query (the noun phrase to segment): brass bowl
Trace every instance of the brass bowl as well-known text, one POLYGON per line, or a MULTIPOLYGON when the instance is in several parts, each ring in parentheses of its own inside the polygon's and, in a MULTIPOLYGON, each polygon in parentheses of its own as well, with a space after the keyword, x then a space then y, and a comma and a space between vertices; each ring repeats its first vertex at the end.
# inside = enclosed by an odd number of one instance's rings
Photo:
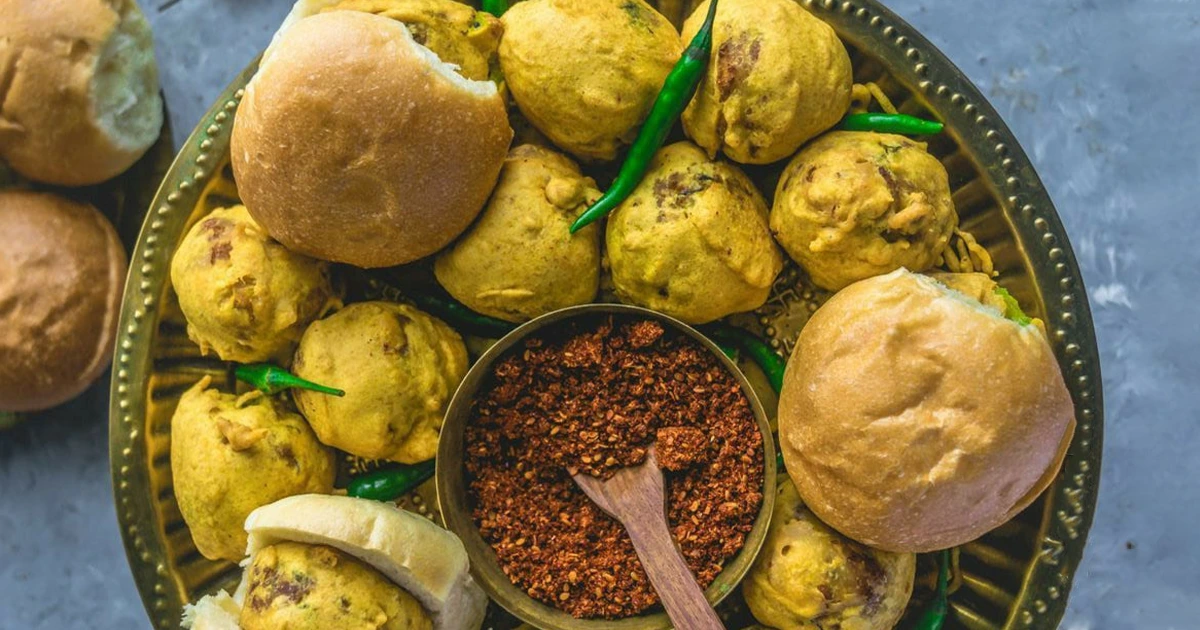
POLYGON ((481 536, 474 521, 466 487, 463 441, 473 402, 480 388, 489 381, 492 365, 525 339, 541 331, 569 320, 608 314, 629 319, 653 319, 700 342, 735 377, 748 399, 762 435, 764 459, 763 499, 759 512, 742 548, 706 590, 707 599, 715 606, 734 590, 751 566, 766 537, 775 498, 775 453, 769 420, 754 389, 738 367, 711 340, 681 321, 645 308, 616 304, 590 304, 558 310, 531 320, 505 336, 483 354, 469 371, 453 397, 446 413, 438 448, 436 476, 438 506, 445 526, 461 538, 470 556, 472 574, 492 600, 526 623, 545 630, 666 630, 672 626, 664 611, 617 620, 577 619, 560 610, 536 601, 511 582, 500 567, 494 550, 481 536))
MULTIPOLYGON (((857 82, 876 80, 903 112, 944 120, 948 131, 931 140, 929 150, 946 165, 962 224, 989 250, 1000 273, 998 280, 1019 299, 1026 310, 1044 321, 1075 405, 1078 428, 1060 475, 1038 501, 1007 524, 962 548, 947 628, 978 630, 1058 627, 1092 520, 1100 469, 1103 412, 1100 366, 1088 300, 1067 236, 1049 198, 1024 152, 992 107, 960 71, 922 36, 875 0, 798 0, 805 8, 834 27, 851 53, 857 82)), ((175 247, 192 223, 215 207, 235 202, 238 196, 228 167, 231 121, 256 63, 251 63, 218 99, 186 142, 152 203, 133 256, 117 342, 110 414, 110 457, 117 513, 133 574, 155 629, 177 628, 183 605, 219 588, 235 586, 239 575, 235 564, 208 562, 197 553, 173 495, 169 456, 171 415, 180 394, 205 373, 228 387, 234 386, 224 365, 202 357, 186 336, 167 272, 175 247)), ((782 355, 789 353, 798 331, 828 294, 809 286, 793 266, 778 278, 770 301, 755 313, 729 319, 769 338, 782 355)), ((728 628, 752 625, 736 592, 720 606, 728 628)), ((405 500, 406 507, 434 516, 434 483, 405 500)), ((781 165, 747 169, 769 195, 781 165)), ((662 0, 663 9, 677 22, 691 0, 662 0)), ((500 629, 514 626, 513 619, 495 612, 486 627, 500 629)), ((769 414, 775 405, 771 392, 757 388, 769 414)), ((743 366, 756 388, 759 382, 751 367, 743 366)))

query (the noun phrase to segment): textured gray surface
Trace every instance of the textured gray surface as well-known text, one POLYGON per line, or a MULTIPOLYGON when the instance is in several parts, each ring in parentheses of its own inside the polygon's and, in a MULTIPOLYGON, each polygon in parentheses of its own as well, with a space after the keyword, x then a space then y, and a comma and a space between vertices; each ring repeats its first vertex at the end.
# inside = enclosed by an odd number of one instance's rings
MULTIPOLYGON (((1195 296, 1200 287, 1200 216, 1195 211, 1200 192, 1200 118, 1193 113, 1200 98, 1200 0, 1061 0, 1005 3, 980 0, 893 0, 891 6, 930 38, 982 88, 1030 153, 1066 224, 1087 284, 1100 338, 1107 413, 1102 487, 1094 528, 1063 626, 1065 630, 1132 628, 1180 630, 1200 627, 1200 472, 1200 390, 1200 327, 1195 296)), ((112 506, 106 452, 104 384, 72 404, 0 436, 0 629, 121 629, 149 627, 126 566, 112 506)), ((141 0, 155 27, 162 78, 179 144, 215 96, 266 43, 290 0, 182 0, 159 12, 163 0, 141 0)))

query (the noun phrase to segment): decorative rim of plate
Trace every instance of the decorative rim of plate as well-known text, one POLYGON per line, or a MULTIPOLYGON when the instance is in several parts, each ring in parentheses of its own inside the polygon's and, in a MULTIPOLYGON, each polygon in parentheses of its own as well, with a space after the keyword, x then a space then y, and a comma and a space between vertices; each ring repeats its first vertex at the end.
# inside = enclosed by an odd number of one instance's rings
MULTIPOLYGON (((809 11, 833 24, 841 38, 879 57, 895 78, 909 88, 946 123, 946 129, 974 160, 1001 203, 1003 214, 1031 264, 1029 270, 1045 312, 1049 336, 1075 404, 1078 426, 1061 473, 1050 489, 1034 556, 1003 628, 1057 628, 1065 611, 1067 598, 1093 518, 1099 480, 1103 426, 1103 399, 1100 363, 1091 313, 1077 262, 1052 201, 1019 143, 994 109, 964 74, 923 36, 876 0, 797 0, 809 11)), ((181 596, 167 569, 165 541, 148 486, 143 418, 157 308, 175 244, 164 239, 165 226, 186 222, 205 179, 217 168, 229 146, 231 123, 246 84, 257 68, 257 59, 242 72, 200 122, 179 153, 152 204, 133 254, 124 298, 114 366, 110 412, 110 451, 115 503, 130 566, 150 618, 157 628, 176 628, 181 596)), ((980 618, 980 627, 994 627, 994 621, 980 618)))

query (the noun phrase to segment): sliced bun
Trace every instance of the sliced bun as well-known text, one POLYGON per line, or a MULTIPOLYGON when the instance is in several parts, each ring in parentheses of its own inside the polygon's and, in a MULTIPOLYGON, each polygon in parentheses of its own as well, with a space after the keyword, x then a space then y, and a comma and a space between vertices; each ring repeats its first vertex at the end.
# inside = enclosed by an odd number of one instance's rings
POLYGON ((240 630, 239 619, 241 607, 226 591, 222 590, 215 595, 206 595, 194 605, 190 604, 185 605, 181 626, 188 630, 240 630))
POLYGON ((465 230, 481 209, 498 177, 512 134, 503 100, 492 82, 465 80, 427 49, 415 43, 405 25, 385 17, 354 11, 334 11, 300 19, 283 31, 248 87, 238 110, 232 134, 232 164, 240 192, 249 211, 271 236, 293 250, 318 258, 365 267, 386 267, 414 261, 440 249, 465 230))
POLYGON ((93 207, 47 193, 0 191, 0 233, 5 240, 0 252, 0 411, 32 411, 53 407, 78 395, 110 366, 126 270, 125 251, 111 223, 93 207))
POLYGON ((34 0, 8 0, 4 3, 0 23, 0 129, 0 156, 16 171, 30 179, 67 186, 91 185, 113 177, 129 168, 157 139, 164 119, 150 28, 134 0, 80 0, 73 2, 34 0))
POLYGON ((821 307, 802 331, 787 367, 779 407, 779 434, 787 469, 805 502, 820 519, 847 536, 871 546, 895 552, 925 552, 963 544, 1004 523, 1030 504, 1052 481, 1060 468, 1075 427, 1072 401, 1051 348, 1040 328, 1005 319, 997 308, 984 305, 929 278, 902 270, 850 284, 821 307))
POLYGON ((310 494, 290 497, 257 509, 247 519, 245 528, 250 537, 246 555, 251 558, 259 549, 283 541, 334 547, 371 565, 415 597, 430 612, 437 630, 476 630, 482 625, 487 604, 486 596, 470 575, 468 557, 462 542, 453 534, 425 518, 403 510, 390 503, 340 496, 310 494))

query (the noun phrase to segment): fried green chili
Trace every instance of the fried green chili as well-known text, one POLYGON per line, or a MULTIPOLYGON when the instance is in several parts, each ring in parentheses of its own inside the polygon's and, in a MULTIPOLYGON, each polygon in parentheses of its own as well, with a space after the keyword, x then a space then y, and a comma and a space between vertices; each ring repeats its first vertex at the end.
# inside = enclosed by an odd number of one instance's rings
POLYGON ((495 16, 498 17, 502 16, 509 7, 509 4, 507 0, 481 0, 481 6, 482 10, 495 16))
POLYGON ((704 74, 711 55, 713 24, 718 0, 712 0, 704 22, 665 80, 616 178, 603 196, 588 208, 569 228, 572 234, 605 216, 629 196, 641 181, 655 153, 663 144, 668 134, 692 98, 704 74))
POLYGON ((417 464, 378 470, 355 477, 348 483, 347 492, 349 496, 380 501, 392 501, 412 491, 435 474, 435 460, 431 459, 417 464))
POLYGON ((997 286, 994 291, 1003 301, 1005 305, 1004 317, 1018 323, 1024 327, 1032 323, 1032 319, 1026 315, 1015 298, 1006 289, 997 286))
POLYGON ((871 131, 875 132, 914 135, 930 135, 940 133, 944 128, 943 123, 923 119, 903 114, 893 114, 868 112, 847 115, 842 122, 841 128, 850 131, 871 131))
POLYGON ((942 550, 937 585, 934 600, 913 626, 912 630, 941 630, 948 615, 948 606, 947 595, 949 575, 949 568, 951 561, 950 550, 942 550))
POLYGON ((251 385, 266 394, 271 395, 290 389, 303 389, 340 397, 346 395, 343 390, 325 386, 303 379, 277 366, 266 363, 239 365, 235 368, 234 374, 237 379, 251 385))
POLYGON ((770 346, 748 331, 734 326, 718 324, 705 329, 706 333, 716 341, 735 345, 743 350, 763 371, 776 394, 781 391, 786 363, 770 346))
POLYGON ((419 308, 432 314, 450 324, 455 328, 464 330, 472 334, 487 338, 499 338, 516 328, 515 324, 476 313, 447 295, 414 292, 403 294, 419 308))

